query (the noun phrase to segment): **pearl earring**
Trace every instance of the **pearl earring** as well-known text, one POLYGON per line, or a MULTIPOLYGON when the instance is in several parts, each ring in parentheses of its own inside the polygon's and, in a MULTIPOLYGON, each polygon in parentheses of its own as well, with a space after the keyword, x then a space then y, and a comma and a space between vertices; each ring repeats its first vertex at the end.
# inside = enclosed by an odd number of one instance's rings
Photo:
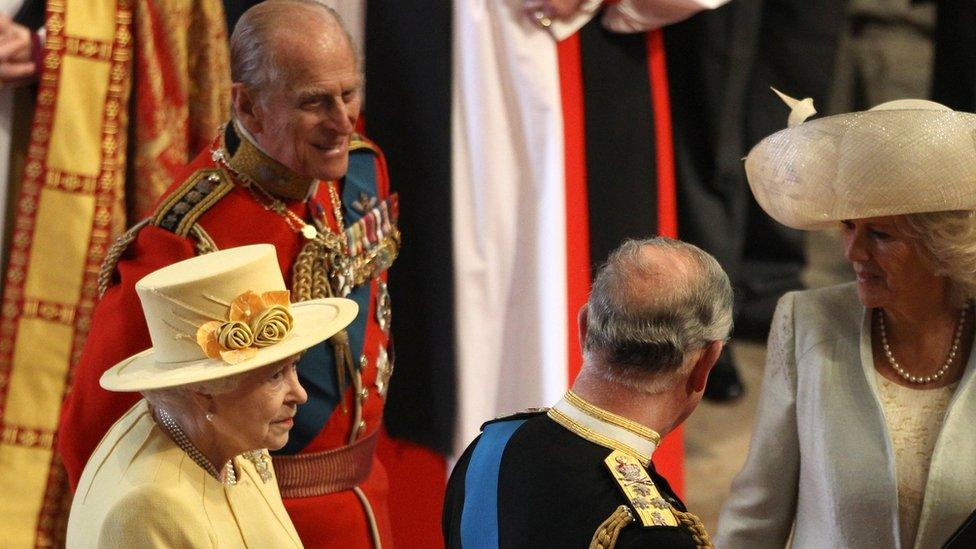
POLYGON ((214 418, 214 414, 212 412, 208 412, 205 414, 205 418, 207 421, 212 423, 214 418))

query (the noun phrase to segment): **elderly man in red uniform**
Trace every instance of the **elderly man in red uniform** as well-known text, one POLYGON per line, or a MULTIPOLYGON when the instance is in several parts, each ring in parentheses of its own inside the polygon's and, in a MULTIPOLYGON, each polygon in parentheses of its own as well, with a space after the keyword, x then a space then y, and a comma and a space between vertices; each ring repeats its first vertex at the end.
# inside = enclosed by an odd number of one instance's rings
POLYGON ((111 252, 100 279, 105 294, 95 309, 91 331, 64 407, 58 446, 73 485, 103 433, 134 402, 134 396, 102 391, 97 382, 104 369, 151 345, 146 327, 134 288, 135 282, 150 271, 197 254, 252 243, 273 243, 277 248, 279 264, 296 300, 334 295, 352 298, 361 306, 359 316, 347 330, 306 352, 298 369, 310 402, 300 407, 289 444, 273 459, 285 505, 305 545, 354 548, 390 545, 386 474, 374 453, 391 366, 389 351, 390 305, 384 274, 398 252, 397 197, 390 196, 384 160, 377 147, 353 133, 360 108, 363 79, 351 41, 333 11, 311 0, 272 0, 253 7, 239 21, 231 39, 234 118, 188 167, 184 176, 163 195, 151 216, 126 233, 111 252))

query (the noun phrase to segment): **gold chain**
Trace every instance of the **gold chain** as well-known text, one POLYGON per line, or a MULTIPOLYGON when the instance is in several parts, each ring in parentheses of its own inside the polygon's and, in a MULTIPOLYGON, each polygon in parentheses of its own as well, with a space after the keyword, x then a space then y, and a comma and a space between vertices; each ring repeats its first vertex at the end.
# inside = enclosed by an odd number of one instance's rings
MULTIPOLYGON (((341 202, 334 181, 327 181, 327 185, 331 202, 333 207, 333 213, 340 233, 343 231, 344 225, 341 202)), ((347 255, 347 243, 345 238, 340 238, 340 251, 345 255, 347 255)))
POLYGON ((215 160, 225 169, 236 177, 249 192, 255 200, 267 211, 273 211, 284 219, 289 228, 309 240, 321 238, 326 247, 336 249, 345 254, 346 242, 343 233, 344 223, 341 208, 341 203, 333 181, 328 181, 327 184, 334 215, 338 228, 334 233, 326 222, 320 227, 316 227, 307 223, 296 214, 290 210, 284 202, 274 196, 260 185, 251 177, 233 168, 229 163, 223 151, 219 150, 214 153, 215 160))

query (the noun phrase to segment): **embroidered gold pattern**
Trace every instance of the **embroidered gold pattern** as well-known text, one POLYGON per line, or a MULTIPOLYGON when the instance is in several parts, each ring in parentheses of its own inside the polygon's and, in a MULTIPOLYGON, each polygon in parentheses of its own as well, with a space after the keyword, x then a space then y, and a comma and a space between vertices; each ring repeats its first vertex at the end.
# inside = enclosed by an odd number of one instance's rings
POLYGON ((581 425, 558 410, 552 408, 547 411, 548 416, 556 422, 569 430, 585 439, 602 446, 640 457, 635 457, 645 466, 649 466, 651 460, 647 457, 643 457, 639 451, 617 440, 604 436, 589 429, 581 425))
POLYGON ((638 423, 607 411, 595 406, 584 400, 571 391, 568 391, 565 397, 569 403, 590 415, 601 420, 625 429, 650 440, 656 445, 660 444, 661 438, 659 434, 653 430, 638 423))
POLYGON ((643 526, 678 526, 678 522, 669 503, 663 498, 642 464, 634 455, 615 449, 604 461, 611 474, 636 512, 643 526))

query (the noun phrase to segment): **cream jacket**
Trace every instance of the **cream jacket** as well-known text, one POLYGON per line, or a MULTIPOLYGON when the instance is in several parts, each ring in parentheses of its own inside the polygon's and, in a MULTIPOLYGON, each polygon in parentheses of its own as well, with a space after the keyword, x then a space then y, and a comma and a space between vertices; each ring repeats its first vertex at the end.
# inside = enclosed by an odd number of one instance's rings
MULTIPOLYGON (((896 477, 893 452, 876 385, 868 314, 858 301, 854 283, 821 290, 789 293, 780 300, 771 329, 765 372, 756 423, 746 464, 733 483, 731 495, 720 517, 715 546, 737 548, 785 547, 793 527, 792 547, 804 548, 863 548, 872 547, 899 548, 896 477)), ((976 370, 971 353, 964 374, 948 406, 945 422, 933 452, 915 548, 940 547, 976 506, 976 370)))
POLYGON ((68 548, 120 548, 235 547, 267 548, 302 547, 301 543, 282 503, 273 473, 263 480, 253 462, 239 456, 233 459, 239 483, 227 487, 209 475, 182 451, 154 422, 145 400, 140 400, 106 434, 85 467, 72 503, 69 519, 66 544, 68 548))

